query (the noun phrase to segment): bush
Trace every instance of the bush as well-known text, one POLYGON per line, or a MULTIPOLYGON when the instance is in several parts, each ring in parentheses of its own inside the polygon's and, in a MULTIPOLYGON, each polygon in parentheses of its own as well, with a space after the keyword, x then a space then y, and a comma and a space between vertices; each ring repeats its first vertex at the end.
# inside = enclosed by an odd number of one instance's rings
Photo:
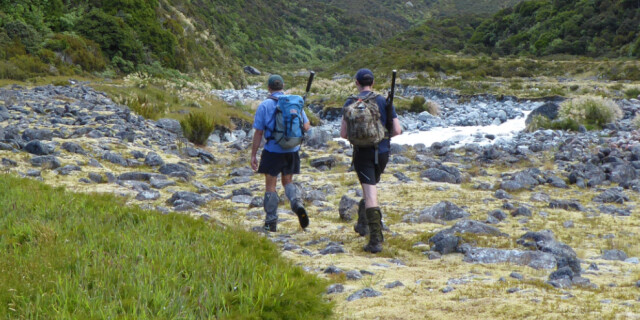
POLYGON ((428 101, 426 104, 426 111, 430 113, 431 115, 435 116, 439 116, 441 111, 441 108, 439 104, 433 101, 428 101))
POLYGON ((35 29, 31 26, 20 21, 16 20, 8 23, 4 26, 4 28, 8 36, 15 40, 20 41, 26 48, 27 52, 32 53, 36 53, 40 44, 42 40, 41 37, 35 29))
POLYGON ((531 122, 527 125, 525 130, 529 132, 533 132, 539 129, 565 130, 570 131, 578 131, 580 126, 578 122, 573 119, 567 118, 561 118, 553 120, 553 121, 548 118, 541 115, 537 115, 533 117, 531 122))
POLYGON ((624 93, 626 97, 626 98, 631 99, 633 98, 638 99, 638 98, 640 95, 640 89, 636 88, 632 88, 632 89, 625 90, 624 93))
POLYGON ((64 61, 69 63, 79 65, 84 71, 100 71, 104 70, 107 64, 98 44, 90 40, 77 36, 71 35, 57 34, 48 40, 45 46, 49 49, 62 53, 64 61))
POLYGON ((418 113, 425 111, 424 107, 426 100, 423 96, 417 95, 415 96, 414 96, 413 100, 410 105, 409 111, 413 112, 418 113))
POLYGON ((204 145, 207 140, 215 128, 213 120, 208 117, 205 113, 199 112, 190 112, 184 120, 180 121, 183 131, 184 136, 190 141, 195 144, 200 145, 204 145))
POLYGON ((583 125, 588 129, 599 129, 606 124, 613 122, 618 119, 622 118, 623 113, 619 106, 612 100, 594 96, 585 96, 566 101, 562 103, 559 112, 559 119, 571 119, 578 123, 583 125))
POLYGON ((118 99, 117 103, 127 105, 131 110, 147 119, 151 119, 156 120, 166 111, 166 107, 150 101, 150 100, 146 95, 138 94, 137 96, 129 97, 122 98, 118 99))

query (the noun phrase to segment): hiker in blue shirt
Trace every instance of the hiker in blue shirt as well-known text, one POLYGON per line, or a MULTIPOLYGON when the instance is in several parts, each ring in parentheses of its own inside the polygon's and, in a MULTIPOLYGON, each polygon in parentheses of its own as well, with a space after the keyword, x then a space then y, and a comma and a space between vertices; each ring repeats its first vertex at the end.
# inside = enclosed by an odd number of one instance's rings
MULTIPOLYGON (((298 217, 300 224, 303 229, 307 227, 309 222, 307 214, 300 196, 300 192, 293 183, 293 175, 300 173, 299 145, 289 149, 283 149, 273 138, 273 133, 276 124, 275 117, 278 97, 283 96, 284 80, 280 75, 271 75, 268 79, 268 90, 271 96, 259 105, 255 115, 253 127, 255 131, 251 153, 251 166, 253 170, 265 175, 266 189, 264 199, 264 208, 266 215, 265 219, 264 230, 271 232, 277 232, 277 209, 279 200, 276 190, 278 175, 281 175, 281 182, 285 190, 285 194, 290 201, 291 209, 298 217), (257 153, 264 136, 266 141, 258 164, 257 153)), ((310 121, 302 110, 303 130, 307 132, 310 128, 310 121)))
MULTIPOLYGON (((388 106, 384 97, 378 95, 375 99, 383 126, 387 124, 387 107, 391 107, 392 121, 392 130, 386 138, 380 141, 376 147, 354 147, 353 160, 353 165, 363 191, 363 199, 359 202, 358 220, 353 229, 362 236, 369 234, 369 241, 363 249, 368 252, 375 253, 382 251, 383 236, 382 231, 382 213, 378 203, 376 183, 380 182, 381 173, 382 175, 389 159, 390 147, 390 137, 402 134, 402 129, 393 106, 388 106)), ((361 69, 355 74, 356 86, 359 90, 358 99, 365 99, 371 94, 374 81, 374 75, 370 69, 361 69)), ((340 132, 341 138, 348 139, 347 122, 343 116, 340 132)), ((344 108, 354 103, 355 99, 347 99, 344 108)))

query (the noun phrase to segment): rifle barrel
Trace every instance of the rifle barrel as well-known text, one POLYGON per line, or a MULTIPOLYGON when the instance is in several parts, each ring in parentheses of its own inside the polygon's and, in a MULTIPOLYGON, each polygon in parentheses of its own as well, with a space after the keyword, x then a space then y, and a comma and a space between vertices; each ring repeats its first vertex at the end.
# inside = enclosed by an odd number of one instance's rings
POLYGON ((306 101, 306 96, 307 96, 310 90, 315 74, 315 72, 314 71, 310 71, 310 75, 308 79, 307 85, 304 97, 306 101))

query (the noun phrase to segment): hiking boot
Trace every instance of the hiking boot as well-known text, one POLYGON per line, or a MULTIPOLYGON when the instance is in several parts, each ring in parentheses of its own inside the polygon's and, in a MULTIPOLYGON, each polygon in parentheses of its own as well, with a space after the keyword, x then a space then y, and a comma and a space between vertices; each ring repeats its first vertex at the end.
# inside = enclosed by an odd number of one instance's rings
POLYGON ((304 229, 309 225, 309 219, 306 210, 303 205, 301 201, 297 200, 299 201, 295 201, 292 205, 292 208, 294 212, 297 216, 301 227, 304 229))
POLYGON ((377 253, 382 251, 382 244, 384 240, 382 232, 381 217, 382 215, 379 207, 375 207, 366 209, 366 217, 368 221, 369 231, 369 240, 368 244, 364 246, 363 250, 367 252, 373 253, 377 253))
POLYGON ((360 235, 361 236, 365 236, 369 234, 369 230, 365 209, 365 200, 361 199, 358 206, 358 217, 356 225, 354 227, 354 231, 360 235))
POLYGON ((277 230, 277 221, 272 221, 274 222, 265 222, 264 227, 263 226, 264 231, 269 232, 276 232, 277 230))

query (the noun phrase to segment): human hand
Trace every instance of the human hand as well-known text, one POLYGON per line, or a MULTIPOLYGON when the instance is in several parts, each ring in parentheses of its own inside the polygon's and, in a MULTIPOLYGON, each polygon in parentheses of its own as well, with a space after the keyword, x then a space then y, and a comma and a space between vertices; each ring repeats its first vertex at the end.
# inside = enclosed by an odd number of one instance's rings
POLYGON ((254 172, 256 172, 258 168, 258 163, 257 158, 256 156, 252 156, 251 159, 251 166, 254 172))

